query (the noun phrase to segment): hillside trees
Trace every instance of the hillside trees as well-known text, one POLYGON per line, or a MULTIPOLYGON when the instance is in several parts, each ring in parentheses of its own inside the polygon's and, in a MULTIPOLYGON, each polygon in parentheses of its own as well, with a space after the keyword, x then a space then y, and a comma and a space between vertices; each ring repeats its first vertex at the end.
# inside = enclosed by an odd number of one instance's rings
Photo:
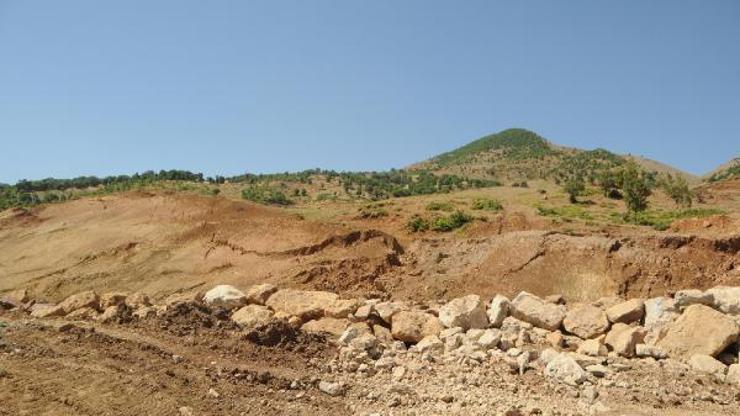
POLYGON ((687 208, 691 207, 694 196, 685 178, 678 176, 673 176, 670 174, 666 174, 659 183, 664 192, 680 207, 687 208))
POLYGON ((652 175, 640 169, 635 164, 629 163, 622 172, 622 190, 624 194, 624 198, 627 208, 627 215, 634 215, 646 210, 648 206, 648 198, 652 193, 652 188, 654 181, 652 175))

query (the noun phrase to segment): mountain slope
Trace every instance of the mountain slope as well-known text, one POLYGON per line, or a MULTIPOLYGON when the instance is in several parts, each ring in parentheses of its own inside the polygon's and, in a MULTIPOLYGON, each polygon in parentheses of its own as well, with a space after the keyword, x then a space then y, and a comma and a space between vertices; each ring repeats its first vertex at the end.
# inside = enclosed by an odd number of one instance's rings
POLYGON ((464 175, 484 179, 493 179, 501 181, 519 181, 531 179, 544 179, 558 181, 577 171, 590 180, 594 181, 600 172, 620 166, 632 160, 647 171, 684 176, 691 184, 699 181, 695 176, 665 164, 641 157, 620 155, 603 149, 585 150, 557 145, 529 130, 518 128, 512 128, 481 138, 456 149, 439 155, 410 167, 413 170, 429 170, 435 172, 464 175))
POLYGON ((709 173, 703 177, 706 181, 710 182, 714 182, 722 180, 731 178, 740 177, 740 157, 736 157, 719 166, 709 173))

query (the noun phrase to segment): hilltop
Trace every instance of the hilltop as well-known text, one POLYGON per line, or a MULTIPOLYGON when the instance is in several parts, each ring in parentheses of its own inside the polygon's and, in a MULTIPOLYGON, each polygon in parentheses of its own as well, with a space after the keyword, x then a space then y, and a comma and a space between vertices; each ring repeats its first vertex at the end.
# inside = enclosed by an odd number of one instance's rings
POLYGON ((541 179, 559 182, 576 172, 582 175, 591 182, 595 182, 600 173, 623 165, 630 161, 634 162, 645 170, 659 174, 669 173, 674 176, 680 176, 693 184, 700 182, 697 177, 674 167, 645 158, 631 155, 620 155, 604 149, 585 150, 557 145, 534 132, 520 128, 511 128, 494 134, 488 135, 455 149, 411 166, 410 170, 422 170, 450 174, 468 175, 474 178, 511 182, 541 179))

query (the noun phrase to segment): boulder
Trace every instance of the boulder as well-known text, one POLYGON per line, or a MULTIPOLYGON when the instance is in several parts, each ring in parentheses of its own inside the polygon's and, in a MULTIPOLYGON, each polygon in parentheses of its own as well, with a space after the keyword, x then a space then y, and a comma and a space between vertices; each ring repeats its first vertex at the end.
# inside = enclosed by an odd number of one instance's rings
POLYGON ((368 320, 373 313, 375 312, 373 304, 367 303, 358 307, 354 313, 354 318, 357 320, 368 320))
POLYGON ((511 304, 511 315, 518 319, 538 327, 553 331, 559 329, 565 316, 566 311, 564 306, 549 303, 534 295, 523 291, 518 294, 511 304))
POLYGON ((492 349, 497 347, 501 339, 501 331, 495 328, 485 330, 483 334, 477 339, 477 344, 486 350, 492 349))
POLYGON ((387 328, 381 325, 373 325, 372 330, 374 336, 381 342, 387 344, 392 344, 394 341, 391 331, 387 328))
POLYGON ((545 339, 550 346, 557 348, 562 348, 565 344, 565 338, 560 331, 555 331, 553 332, 547 331, 547 334, 545 335, 545 339))
POLYGON ((246 300, 248 304, 266 305, 265 304, 268 298, 278 290, 278 289, 275 285, 267 283, 251 286, 247 291, 246 295, 246 300))
POLYGON ((380 302, 374 306, 375 312, 386 324, 391 325, 393 315, 400 311, 404 309, 404 305, 400 303, 396 302, 380 302))
POLYGON ((738 325, 729 317, 711 308, 704 305, 695 304, 687 307, 683 313, 674 323, 670 324, 664 336, 656 345, 662 348, 673 357, 689 357, 695 354, 701 354, 715 356, 738 339, 738 325))
POLYGON ((43 318, 50 317, 61 316, 65 315, 64 310, 57 305, 49 304, 38 303, 31 306, 30 311, 30 315, 35 318, 43 318))
POLYGON ((701 304, 709 306, 712 306, 714 302, 714 296, 710 293, 695 289, 678 290, 675 294, 674 297, 676 307, 682 309, 694 304, 701 304))
POLYGON ((325 317, 317 320, 313 320, 306 323, 301 326, 301 330, 306 332, 327 333, 338 337, 343 334, 349 324, 349 319, 345 319, 325 317))
POLYGON ((325 310, 325 316, 333 318, 346 318, 349 316, 354 314, 358 308, 362 305, 362 301, 355 299, 338 299, 328 306, 325 310))
POLYGON ((97 317, 97 320, 102 323, 107 323, 116 322, 120 320, 123 316, 126 311, 126 306, 122 303, 110 305, 97 317))
POLYGON ((273 320, 274 314, 270 309, 264 306, 255 304, 244 306, 232 314, 231 319, 242 328, 246 329, 250 329, 267 324, 273 320))
POLYGON ((436 352, 440 353, 444 351, 444 343, 435 335, 430 335, 425 337, 420 341, 416 345, 417 350, 422 353, 427 352, 436 352))
POLYGON ((120 304, 124 304, 126 302, 127 296, 126 294, 118 292, 110 292, 100 295, 100 307, 104 310, 111 306, 115 306, 120 304))
POLYGON ((456 327, 460 327, 466 330, 473 328, 479 329, 488 327, 488 319, 484 304, 478 295, 469 295, 463 297, 454 299, 441 307, 439 311, 439 320, 446 328, 456 327))
POLYGON ((644 344, 637 344, 635 347, 635 355, 641 358, 650 357, 656 359, 663 359, 667 358, 667 353, 662 349, 658 347, 650 345, 644 344))
POLYGON ((549 361, 545 368, 544 373, 547 376, 558 380, 568 385, 575 386, 584 382, 587 378, 587 374, 573 358, 566 354, 562 353, 549 360, 549 361))
POLYGON ((600 339, 589 339, 582 342, 577 349, 577 353, 580 354, 593 357, 606 356, 608 352, 607 348, 600 339))
POLYGON ((141 292, 136 292, 126 298, 126 304, 133 309, 136 309, 140 307, 147 306, 152 306, 149 297, 145 294, 141 292))
POLYGON ((724 381, 727 368, 724 364, 715 359, 711 356, 704 354, 694 354, 689 358, 688 363, 694 370, 715 375, 720 380, 724 381))
POLYGON ((563 326, 565 330, 583 339, 590 339, 605 333, 609 327, 609 322, 606 315, 602 310, 595 306, 585 304, 583 305, 578 305, 568 311, 563 321, 563 326))
POLYGON ((92 308, 96 310, 100 310, 100 300, 98 295, 93 291, 87 291, 76 294, 70 296, 63 301, 59 305, 65 315, 75 310, 86 307, 92 308))
POLYGON ((707 290, 707 293, 712 295, 714 307, 719 310, 727 314, 736 315, 740 315, 740 287, 717 287, 707 290))
POLYGON ((337 294, 321 291, 311 291, 288 289, 283 289, 276 292, 267 300, 266 305, 271 308, 277 313, 282 313, 286 315, 300 317, 304 322, 309 320, 322 317, 327 309, 331 307, 338 298, 337 294))
POLYGON ((76 320, 93 320, 98 318, 99 312, 92 308, 88 307, 84 307, 71 312, 65 316, 67 319, 76 320))
POLYGON ((218 285, 205 293, 202 299, 205 304, 211 307, 220 307, 229 310, 235 309, 240 307, 246 305, 247 301, 246 295, 241 291, 235 287, 230 285, 218 285))
POLYGON ((640 343, 643 343, 646 332, 643 327, 632 327, 622 323, 615 323, 611 330, 606 336, 604 343, 613 351, 618 354, 625 357, 633 357, 635 354, 635 346, 640 343))
POLYGON ((645 340, 647 344, 653 345, 664 336, 668 325, 676 320, 680 315, 673 299, 666 297, 657 297, 646 300, 644 304, 645 305, 644 326, 647 330, 647 334, 645 340))
POLYGON ((30 300, 29 294, 27 289, 21 288, 22 289, 17 289, 0 296, 0 300, 1 299, 16 306, 22 305, 30 300))
POLYGON ((630 300, 616 304, 606 309, 606 313, 609 321, 613 323, 624 323, 626 324, 639 321, 642 319, 644 312, 644 301, 640 299, 630 299, 630 300))
POLYGON ((725 380, 727 383, 736 385, 736 386, 740 387, 740 364, 731 364, 728 369, 725 380))
POLYGON ((488 309, 488 319, 491 327, 499 328, 502 324, 504 319, 508 316, 511 302, 504 296, 496 294, 492 300, 488 309))
POLYGON ((133 311, 132 316, 137 319, 146 319, 150 317, 156 316, 157 313, 155 308, 150 306, 141 306, 139 307, 133 311))
POLYGON ((443 328, 438 318, 430 314, 419 311, 402 311, 394 314, 391 329, 393 337, 398 340, 406 342, 419 342, 425 337, 431 335, 438 335, 443 328))

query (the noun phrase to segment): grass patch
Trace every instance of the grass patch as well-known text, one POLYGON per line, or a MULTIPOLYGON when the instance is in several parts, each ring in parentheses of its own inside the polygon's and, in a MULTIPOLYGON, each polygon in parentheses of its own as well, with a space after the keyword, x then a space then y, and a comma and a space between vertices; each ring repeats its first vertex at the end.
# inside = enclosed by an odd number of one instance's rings
POLYGON ((430 230, 441 232, 447 232, 452 231, 461 227, 475 218, 461 211, 456 211, 451 214, 446 216, 440 216, 429 219, 416 215, 411 218, 407 224, 407 228, 412 232, 418 232, 430 230))
POLYGON ((279 189, 272 187, 260 185, 245 187, 242 191, 242 198, 246 200, 262 204, 280 205, 283 206, 291 205, 293 202, 279 189))
POLYGON ((360 208, 358 218, 363 219, 375 219, 384 217, 388 216, 388 211, 382 207, 386 204, 370 204, 360 208))
POLYGON ((659 231, 666 230, 675 220, 690 218, 702 218, 714 215, 724 214, 724 211, 717 209, 696 208, 671 211, 653 210, 630 214, 622 217, 624 222, 637 225, 649 226, 659 231))
POLYGON ((567 221, 571 221, 576 219, 581 220, 592 220, 594 219, 592 215, 580 206, 574 205, 567 205, 569 206, 555 207, 547 207, 541 206, 537 207, 538 214, 547 217, 559 218, 567 221))
POLYGON ((438 211, 451 212, 454 210, 454 206, 450 203, 446 202, 431 202, 426 206, 426 210, 431 211, 438 211))
POLYGON ((477 210, 483 210, 488 211, 497 212, 503 209, 502 204, 498 200, 486 198, 478 198, 473 201, 472 209, 477 210))

